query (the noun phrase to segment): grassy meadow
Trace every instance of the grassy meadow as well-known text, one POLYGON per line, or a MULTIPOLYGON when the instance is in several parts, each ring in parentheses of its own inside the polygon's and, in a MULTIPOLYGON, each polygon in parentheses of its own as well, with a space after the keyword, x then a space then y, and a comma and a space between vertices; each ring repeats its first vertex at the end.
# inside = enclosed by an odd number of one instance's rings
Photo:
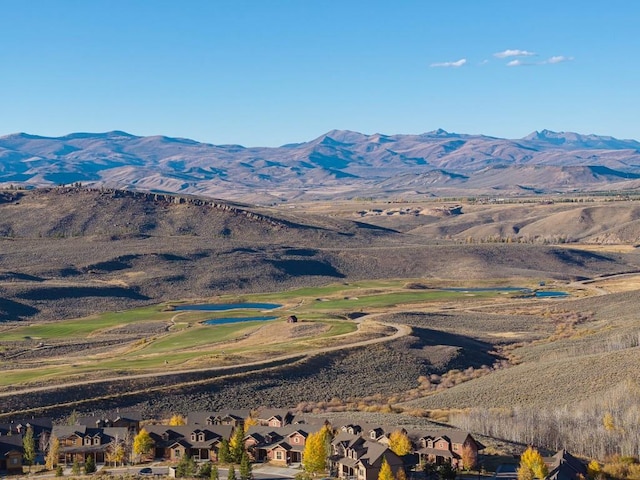
MULTIPOLYGON (((349 344, 367 336, 379 336, 385 333, 363 333, 358 321, 349 319, 353 313, 385 313, 407 309, 436 309, 446 303, 447 309, 456 304, 459 308, 514 299, 516 293, 497 290, 469 291, 438 290, 437 285, 426 285, 411 279, 390 279, 347 283, 338 283, 271 293, 220 296, 200 302, 220 304, 254 302, 276 303, 283 306, 272 310, 239 309, 226 311, 207 311, 175 310, 174 306, 186 304, 179 301, 90 316, 84 318, 14 327, 3 332, 3 343, 17 346, 18 354, 0 363, 4 371, 0 381, 1 386, 68 380, 99 375, 124 375, 226 365, 325 347, 331 344, 349 344), (276 320, 241 322, 215 325, 205 324, 205 320, 220 318, 245 318, 258 315, 276 315, 276 320), (296 315, 300 322, 289 324, 285 320, 291 315, 296 315)), ((468 288, 489 287, 485 285, 464 286, 468 288)), ((452 286, 442 282, 442 288, 452 286)))

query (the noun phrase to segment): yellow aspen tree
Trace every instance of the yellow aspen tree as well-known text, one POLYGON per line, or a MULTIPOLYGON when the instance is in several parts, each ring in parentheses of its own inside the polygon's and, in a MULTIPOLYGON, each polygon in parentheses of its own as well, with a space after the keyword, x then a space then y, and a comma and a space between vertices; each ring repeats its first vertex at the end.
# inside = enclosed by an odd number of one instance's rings
POLYGON ((588 465, 587 468, 587 472, 588 478, 594 480, 600 478, 602 474, 602 470, 601 466, 599 462, 595 460, 591 460, 588 465))
POLYGON ((46 469, 53 470, 55 466, 57 466, 59 457, 60 443, 57 437, 51 436, 49 444, 49 449, 46 456, 45 465, 46 469))
POLYGON ((383 460, 381 468, 377 480, 395 480, 390 466, 385 457, 383 460))
POLYGON ((543 479, 547 476, 548 472, 548 468, 545 463, 541 455, 538 450, 530 446, 521 454, 520 467, 526 467, 530 469, 534 477, 539 479, 543 479))
POLYGON ((396 475, 395 480, 407 480, 407 477, 404 468, 400 467, 399 467, 397 472, 396 475))
POLYGON ((170 418, 169 423, 170 426, 177 426, 186 425, 186 421, 184 417, 183 416, 179 414, 175 414, 170 418))
POLYGON ((389 447, 396 455, 401 456, 406 455, 412 451, 412 445, 410 440, 407 435, 403 431, 399 430, 395 430, 390 434, 389 439, 389 447))
POLYGON ((139 432, 134 438, 133 443, 133 450, 134 454, 140 456, 148 454, 153 446, 154 443, 153 440, 147 431, 143 427, 139 432))
POLYGON ((475 449, 470 446, 469 442, 463 445, 461 453, 461 458, 463 465, 463 469, 470 470, 476 467, 477 461, 477 454, 475 449))
POLYGON ((308 473, 314 475, 324 471, 326 467, 326 461, 328 454, 326 443, 326 431, 324 427, 320 431, 309 434, 305 442, 305 446, 303 456, 304 470, 308 473))

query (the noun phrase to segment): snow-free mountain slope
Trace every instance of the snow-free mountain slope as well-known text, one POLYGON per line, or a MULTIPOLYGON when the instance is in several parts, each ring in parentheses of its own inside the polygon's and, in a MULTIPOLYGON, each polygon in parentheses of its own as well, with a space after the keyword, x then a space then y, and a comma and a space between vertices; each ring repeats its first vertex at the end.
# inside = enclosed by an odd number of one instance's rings
POLYGON ((535 132, 521 139, 513 140, 477 135, 450 133, 442 129, 418 135, 365 134, 344 130, 333 130, 308 142, 272 148, 206 144, 187 139, 161 136, 141 137, 118 131, 103 133, 76 133, 54 138, 19 133, 0 137, 0 183, 13 183, 37 186, 77 182, 145 190, 189 193, 255 201, 312 198, 421 194, 436 195, 550 193, 597 189, 623 189, 640 176, 640 142, 603 136, 547 131, 535 132))

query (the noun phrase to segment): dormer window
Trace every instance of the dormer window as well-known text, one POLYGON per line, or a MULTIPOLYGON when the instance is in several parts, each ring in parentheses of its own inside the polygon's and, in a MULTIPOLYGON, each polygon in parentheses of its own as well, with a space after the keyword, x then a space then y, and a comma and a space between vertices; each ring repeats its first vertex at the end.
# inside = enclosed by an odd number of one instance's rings
POLYGON ((94 445, 100 445, 100 438, 98 437, 94 437, 93 442, 94 445))
POLYGON ((199 442, 203 442, 205 441, 205 437, 204 433, 199 433, 198 436, 198 440, 199 442))
POLYGON ((294 443, 300 443, 300 437, 298 436, 294 436, 292 440, 293 440, 294 443))
POLYGON ((85 446, 86 445, 91 445, 92 441, 90 437, 85 437, 83 442, 85 446))
POLYGON ((214 419, 212 417, 208 417, 206 420, 206 424, 209 425, 209 426, 214 425, 214 419))
POLYGON ((371 431, 370 434, 370 438, 372 439, 376 439, 376 433, 375 431, 371 431))
POLYGON ((196 435, 197 434, 193 433, 191 435, 191 441, 196 441, 196 435))

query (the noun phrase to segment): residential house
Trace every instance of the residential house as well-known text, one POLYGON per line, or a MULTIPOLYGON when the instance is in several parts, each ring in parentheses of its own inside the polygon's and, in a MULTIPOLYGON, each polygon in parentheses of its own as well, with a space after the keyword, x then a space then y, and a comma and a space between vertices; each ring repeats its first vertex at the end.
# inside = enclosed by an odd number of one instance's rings
POLYGON ((257 420, 260 425, 273 427, 275 428, 279 428, 293 423, 294 417, 292 413, 285 409, 261 409, 258 414, 257 420))
POLYGON ((32 429, 37 453, 36 461, 43 461, 43 456, 48 446, 49 441, 52 429, 52 419, 47 417, 36 418, 36 417, 25 419, 15 419, 7 423, 0 423, 0 435, 23 435, 29 427, 32 429))
POLYGON ((23 470, 23 456, 22 435, 18 434, 2 434, 0 437, 0 472, 6 472, 10 474, 22 474, 23 470))
POLYGON ((245 419, 249 418, 251 415, 251 411, 247 409, 241 410, 231 410, 216 412, 190 412, 187 416, 187 424, 190 425, 212 426, 221 425, 230 425, 234 427, 240 426, 244 426, 245 419))
POLYGON ((206 426, 196 425, 171 426, 163 425, 151 425, 144 427, 154 442, 154 458, 176 461, 187 455, 197 461, 209 460, 217 462, 220 445, 223 439, 230 439, 235 427, 231 425, 218 425, 206 426))
POLYGON ((549 472, 545 480, 576 480, 585 479, 587 476, 587 469, 584 463, 563 449, 550 458, 544 459, 549 468, 549 472))
POLYGON ((419 463, 432 463, 440 465, 446 462, 450 462, 454 468, 464 468, 463 461, 463 449, 467 448, 475 459, 477 458, 478 452, 486 447, 476 440, 467 432, 452 429, 425 433, 426 432, 420 432, 409 434, 409 437, 415 439, 416 451, 419 463))
POLYGON ((339 478, 362 480, 377 480, 384 460, 386 460, 395 477, 399 469, 404 468, 403 460, 385 445, 346 431, 341 431, 332 442, 332 454, 329 460, 331 473, 339 478))
POLYGON ((125 411, 115 410, 117 411, 98 416, 94 415, 88 416, 79 416, 76 422, 76 425, 84 425, 97 428, 120 427, 127 428, 131 435, 135 436, 139 432, 142 416, 140 412, 136 411, 125 411))
POLYGON ((90 455, 96 463, 104 463, 108 453, 114 449, 119 443, 125 442, 130 435, 127 427, 106 427, 102 428, 88 427, 84 425, 76 425, 72 426, 54 426, 52 433, 60 442, 59 459, 59 463, 68 464, 75 462, 84 463, 90 455))
POLYGON ((260 462, 268 462, 276 465, 280 465, 284 466, 303 462, 303 456, 306 440, 309 434, 319 430, 323 425, 318 425, 310 426, 297 424, 293 424, 282 427, 274 427, 259 425, 249 427, 244 437, 245 447, 253 461, 260 462))

